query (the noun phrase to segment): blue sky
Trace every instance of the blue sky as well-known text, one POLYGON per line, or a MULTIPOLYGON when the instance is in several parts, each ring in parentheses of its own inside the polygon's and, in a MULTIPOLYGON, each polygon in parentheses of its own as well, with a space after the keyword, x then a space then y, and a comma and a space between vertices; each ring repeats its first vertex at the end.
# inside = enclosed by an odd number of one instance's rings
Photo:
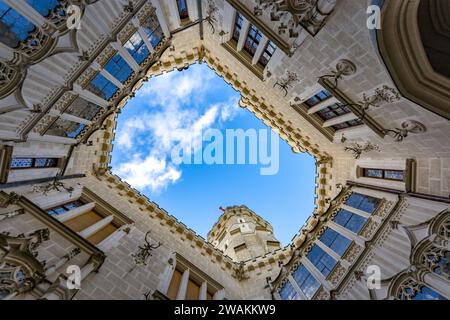
MULTIPOLYGON (((112 160, 112 171, 154 201, 189 227, 204 237, 222 213, 218 208, 236 205, 246 205, 273 225, 276 237, 286 246, 314 209, 315 170, 314 159, 307 154, 295 154, 287 144, 277 136, 279 143, 279 172, 274 175, 261 175, 261 164, 230 165, 180 164, 173 160, 172 151, 175 146, 185 146, 194 144, 196 133, 203 132, 208 129, 217 129, 225 134, 225 129, 269 129, 250 112, 238 106, 239 93, 229 86, 206 65, 197 64, 182 72, 176 71, 153 78, 141 88, 134 99, 129 102, 120 115, 117 127, 112 160)), ((271 141, 268 133, 269 149, 271 141)))

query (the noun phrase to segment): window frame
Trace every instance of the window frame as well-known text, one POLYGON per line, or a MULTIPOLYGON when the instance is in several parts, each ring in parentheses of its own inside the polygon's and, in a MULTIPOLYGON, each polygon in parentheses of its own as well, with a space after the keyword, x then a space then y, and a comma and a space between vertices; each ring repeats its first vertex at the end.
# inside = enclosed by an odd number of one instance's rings
POLYGON ((48 169, 59 168, 60 166, 60 158, 35 157, 25 157, 19 156, 15 157, 13 156, 10 161, 9 166, 9 170, 18 170, 39 169, 48 169), (13 167, 13 162, 18 159, 21 160, 31 160, 31 165, 28 167, 13 167), (36 162, 39 160, 45 160, 49 161, 49 160, 53 161, 52 165, 48 166, 36 166, 36 162))
POLYGON ((362 168, 362 177, 367 178, 369 178, 381 180, 386 180, 400 182, 405 182, 406 178, 406 174, 405 170, 391 169, 387 169, 367 168, 362 168), (403 176, 403 178, 402 180, 390 178, 386 177, 386 172, 394 172, 399 173, 401 172, 403 176), (381 171, 381 173, 382 177, 371 176, 367 172, 371 170, 377 171, 381 171))

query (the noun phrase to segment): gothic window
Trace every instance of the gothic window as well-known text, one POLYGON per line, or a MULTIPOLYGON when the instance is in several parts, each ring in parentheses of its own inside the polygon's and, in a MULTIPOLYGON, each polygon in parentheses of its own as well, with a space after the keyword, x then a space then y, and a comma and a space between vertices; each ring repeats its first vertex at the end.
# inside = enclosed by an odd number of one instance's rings
POLYGON ((180 18, 182 21, 185 20, 189 19, 188 7, 187 4, 186 0, 177 0, 177 5, 179 13, 180 18))
POLYGON ((88 90, 106 100, 107 100, 111 99, 118 90, 118 87, 116 86, 108 80, 100 73, 98 73, 91 81, 88 87, 88 90))
POLYGON ((70 202, 51 209, 47 210, 47 213, 51 215, 58 215, 63 214, 71 210, 81 206, 85 204, 81 201, 79 200, 75 200, 77 201, 70 202))
POLYGON ((447 249, 436 247, 438 246, 431 245, 422 255, 421 260, 421 264, 431 271, 447 279, 450 279, 450 251, 446 250, 447 249))
POLYGON ((324 101, 328 100, 332 96, 327 90, 323 90, 321 91, 306 101, 305 104, 310 108, 315 106, 324 101))
POLYGON ((29 21, 15 10, 0 1, 0 41, 6 45, 12 48, 18 47, 19 43, 27 39, 31 33, 35 31, 36 27, 29 21))
POLYGON ((259 60, 259 62, 263 67, 267 66, 267 65, 274 53, 276 49, 276 48, 275 44, 271 41, 269 41, 264 51, 259 60))
POLYGON ((26 0, 26 2, 43 16, 48 17, 53 10, 59 5, 59 1, 57 0, 44 0, 46 1, 40 0, 26 0))
POLYGON ((123 58, 118 54, 115 54, 111 59, 105 66, 104 69, 107 71, 114 77, 122 83, 125 83, 129 77, 130 77, 133 72, 131 68, 123 58))
POLYGON ((351 111, 349 108, 339 103, 337 103, 333 105, 325 108, 317 112, 318 115, 325 121, 330 120, 337 117, 350 113, 351 111))
POLYGON ((324 232, 319 239, 322 243, 323 243, 328 247, 341 256, 343 256, 346 251, 350 245, 352 241, 348 239, 332 229, 328 228, 324 232))
POLYGON ((302 265, 301 265, 292 273, 293 277, 297 283, 303 293, 306 297, 306 298, 311 299, 320 286, 320 284, 308 270, 302 265))
POLYGON ((68 138, 74 139, 78 137, 78 136, 83 130, 86 126, 87 125, 60 118, 55 122, 53 123, 47 132, 47 134, 52 135, 68 138))
POLYGON ((351 207, 367 212, 371 214, 377 209, 381 201, 380 199, 365 195, 360 194, 354 192, 349 198, 346 202, 345 204, 351 207))
POLYGON ((325 277, 329 275, 335 266, 337 262, 328 254, 321 248, 319 246, 315 245, 314 245, 310 252, 308 253, 307 257, 315 266, 325 277))
POLYGON ((27 291, 28 288, 30 288, 31 284, 28 280, 27 274, 22 267, 11 263, 0 263, 0 301, 6 298, 10 295, 14 293, 19 293, 22 291, 27 291))
POLYGON ((233 39, 237 42, 239 41, 240 35, 242 30, 244 19, 242 15, 238 12, 236 14, 235 27, 234 25, 233 39))
POLYGON ((82 98, 78 97, 65 111, 66 114, 72 115, 83 119, 88 119, 86 120, 92 121, 102 108, 101 107, 97 105, 87 101, 82 98))
POLYGON ((247 52, 252 56, 254 56, 262 38, 262 34, 255 26, 251 25, 248 32, 246 41, 244 47, 247 52))
POLYGON ((299 298, 298 294, 295 290, 291 283, 288 281, 286 281, 286 282, 280 290, 279 293, 281 299, 284 300, 299 300, 299 298))
POLYGON ((15 157, 11 160, 10 169, 14 170, 21 169, 44 168, 54 168, 58 166, 58 160, 60 159, 54 158, 29 158, 15 157))
POLYGON ((400 300, 447 300, 446 298, 428 286, 420 283, 411 278, 407 278, 400 286, 396 298, 400 300))
POLYGON ((147 35, 149 40, 151 44, 154 48, 160 43, 163 38, 163 34, 162 29, 156 17, 152 16, 142 25, 142 27, 147 35))
POLYGON ((395 170, 377 169, 373 169, 365 168, 363 171, 363 176, 366 177, 370 178, 381 179, 399 181, 404 181, 405 177, 405 172, 402 170, 395 170))
POLYGON ((356 214, 355 214, 343 209, 341 209, 336 215, 333 220, 334 220, 334 222, 355 233, 356 234, 358 234, 362 229, 366 223, 367 219, 356 214))
POLYGON ((139 65, 140 64, 150 55, 150 51, 149 50, 145 44, 144 41, 138 32, 136 32, 125 44, 124 46, 130 54, 136 61, 139 65))

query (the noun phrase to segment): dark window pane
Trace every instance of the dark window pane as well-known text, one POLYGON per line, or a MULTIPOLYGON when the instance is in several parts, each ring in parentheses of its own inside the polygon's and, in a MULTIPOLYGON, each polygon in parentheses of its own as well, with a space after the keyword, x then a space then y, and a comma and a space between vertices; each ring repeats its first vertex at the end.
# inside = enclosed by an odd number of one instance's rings
POLYGON ((57 136, 75 139, 82 131, 86 126, 87 125, 83 124, 63 119, 59 118, 56 122, 52 124, 52 125, 47 132, 47 134, 57 136))
POLYGON ((333 105, 325 108, 317 112, 318 115, 325 121, 341 116, 347 114, 351 112, 349 108, 348 107, 338 103, 337 103, 333 105))
POLYGON ((255 26, 251 25, 249 29, 248 35, 246 41, 244 48, 252 57, 255 53, 262 37, 261 33, 255 26))
POLYGON ((50 13, 52 11, 59 5, 59 1, 57 0, 26 0, 26 2, 32 6, 35 10, 39 12, 42 16, 47 17, 50 13))
POLYGON ((180 17, 181 20, 189 18, 188 9, 187 5, 186 0, 177 0, 178 9, 180 17))
POLYGON ((102 75, 99 72, 96 77, 93 78, 88 87, 89 90, 93 93, 103 98, 103 99, 107 100, 111 99, 116 92, 117 92, 118 88, 108 80, 102 75))
POLYGON ((272 41, 269 41, 266 48, 260 58, 259 63, 264 66, 266 66, 270 60, 274 53, 276 49, 276 47, 273 43, 272 41))
POLYGON ((11 162, 10 168, 12 169, 27 168, 32 168, 33 166, 33 158, 13 158, 11 162))
POLYGON ((126 83, 124 82, 130 77, 133 72, 131 68, 122 57, 118 54, 116 54, 106 65, 104 68, 107 71, 114 77, 122 83, 126 83))
POLYGON ((79 200, 77 200, 51 209, 46 211, 48 212, 47 213, 51 215, 59 215, 76 208, 81 206, 85 204, 79 200))
POLYGON ((349 198, 346 202, 346 205, 350 206, 357 209, 370 213, 374 212, 378 206, 381 200, 380 199, 364 195, 357 193, 354 192, 349 198))
POLYGON ((319 240, 335 252, 341 256, 344 255, 344 254, 350 245, 352 241, 348 239, 337 232, 329 228, 327 228, 320 238, 319 240))
POLYGON ((329 255, 322 249, 318 246, 314 245, 310 252, 308 253, 307 257, 316 267, 325 277, 328 276, 336 264, 337 262, 329 255))
POLYGON ((317 290, 320 286, 320 284, 306 268, 302 265, 300 265, 293 273, 293 277, 302 291, 308 299, 311 299, 317 290))
POLYGON ((243 22, 243 16, 238 12, 237 11, 236 16, 235 25, 233 33, 233 38, 237 43, 239 40, 240 34, 242 30, 243 22))
POLYGON ((144 41, 138 32, 136 32, 125 44, 124 46, 130 54, 136 61, 139 65, 140 64, 150 55, 150 52, 146 45, 144 41))
POLYGON ((34 25, 24 17, 16 11, 0 1, 0 41, 6 45, 12 48, 16 48, 20 42, 26 40, 32 32, 36 29, 34 25))
POLYGON ((298 295, 297 293, 289 281, 287 281, 282 288, 279 293, 282 300, 298 300, 298 295))
POLYGON ((156 48, 163 38, 163 34, 162 29, 156 17, 152 16, 142 25, 144 31, 147 35, 150 42, 153 47, 156 48))
POLYGON ((65 111, 66 114, 68 114, 81 118, 89 120, 93 120, 96 115, 100 112, 102 108, 101 107, 97 105, 87 101, 82 98, 78 97, 65 111))
POLYGON ((312 97, 305 102, 306 105, 311 108, 326 100, 328 100, 331 96, 331 94, 326 90, 322 90, 322 91, 312 97))
POLYGON ((413 300, 447 300, 447 299, 432 289, 426 286, 423 286, 419 292, 413 297, 413 300))
POLYGON ((334 222, 340 225, 357 234, 361 231, 367 220, 366 218, 360 216, 343 209, 341 209, 337 214, 334 219, 334 222))
POLYGON ((387 179, 393 180, 404 181, 404 171, 396 170, 385 170, 384 173, 384 178, 387 179))
POLYGON ((366 175, 364 176, 369 177, 378 178, 382 179, 383 177, 383 170, 375 169, 366 169, 366 175))
POLYGON ((40 168, 47 167, 47 168, 56 167, 58 162, 58 159, 52 158, 37 158, 39 159, 35 159, 35 166, 36 168, 40 168))

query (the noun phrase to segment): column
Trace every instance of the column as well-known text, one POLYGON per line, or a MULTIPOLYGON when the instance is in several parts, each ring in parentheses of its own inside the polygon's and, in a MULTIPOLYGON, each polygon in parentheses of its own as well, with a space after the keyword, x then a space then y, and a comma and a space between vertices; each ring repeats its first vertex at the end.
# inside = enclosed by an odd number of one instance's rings
MULTIPOLYGON (((132 21, 135 27, 138 28, 138 32, 151 54, 154 50, 154 49, 147 35, 142 27, 141 28, 140 22, 137 18, 133 18, 132 21)), ((124 57, 123 57, 124 59, 126 58, 124 57)))
POLYGON ((153 4, 156 9, 156 13, 159 23, 166 38, 171 38, 171 34, 167 24, 167 22, 161 7, 160 0, 152 0, 153 4))
POLYGON ((74 84, 72 93, 77 94, 84 99, 90 102, 98 105, 101 107, 105 108, 109 107, 109 102, 105 100, 97 95, 93 93, 88 90, 83 89, 82 87, 76 84, 74 84))
POLYGON ((342 204, 341 207, 343 209, 358 215, 367 219, 370 219, 372 217, 370 213, 360 210, 344 204, 342 204))
POLYGON ((26 18, 36 26, 36 27, 41 28, 47 23, 46 19, 37 11, 31 6, 28 3, 23 0, 4 0, 5 4, 6 4, 17 11, 18 12, 24 17, 26 18))
POLYGON ((79 233, 80 236, 84 238, 88 238, 96 233, 105 227, 113 221, 114 217, 112 216, 108 216, 80 232, 79 233))
POLYGON ((61 113, 57 111, 52 109, 53 110, 50 110, 49 114, 60 118, 66 120, 87 125, 91 125, 92 123, 92 121, 82 118, 72 115, 64 113, 61 113))
POLYGON ((96 62, 92 62, 91 66, 94 70, 98 71, 108 80, 112 83, 119 88, 123 88, 125 86, 106 70, 96 62))
POLYGON ((429 272, 425 274, 423 278, 425 283, 442 295, 449 299, 450 299, 450 287, 448 279, 447 281, 443 279, 439 276, 433 273, 429 272))
POLYGON ((79 142, 75 139, 62 137, 58 136, 46 135, 41 135, 37 133, 30 133, 28 136, 28 141, 37 141, 53 143, 65 144, 70 145, 76 144, 79 142))
MULTIPOLYGON (((322 110, 339 102, 335 97, 332 97, 324 101, 309 109, 308 110, 308 114, 312 114, 322 110)), ((305 100, 305 101, 309 99, 310 97, 306 99, 305 100)))
POLYGON ((60 215, 55 216, 56 219, 61 222, 65 222, 75 218, 86 213, 90 211, 95 208, 95 203, 89 203, 82 206, 78 207, 60 215))
POLYGON ((308 300, 308 299, 304 294, 301 289, 298 285, 298 284, 293 277, 291 273, 288 277, 288 280, 298 294, 300 296, 301 300, 308 300))
POLYGON ((226 0, 224 3, 224 12, 223 31, 227 34, 223 37, 225 37, 224 42, 226 42, 232 39, 234 25, 236 17, 236 11, 226 0))
POLYGON ((241 51, 243 48, 245 44, 248 33, 250 26, 250 24, 248 20, 244 18, 243 19, 243 24, 240 35, 239 40, 237 46, 237 51, 241 51))
POLYGON ((207 282, 203 282, 200 288, 199 299, 200 300, 207 300, 207 282))
POLYGON ((264 52, 268 44, 269 40, 264 34, 258 46, 254 56, 252 62, 253 65, 257 64, 260 58, 264 52))
POLYGON ((110 235, 98 244, 97 247, 104 252, 108 251, 112 248, 116 247, 118 244, 121 238, 126 235, 125 229, 130 227, 128 226, 130 225, 124 225, 110 235))
POLYGON ((183 274, 181 279, 179 289, 177 295, 176 300, 185 300, 186 293, 189 279, 189 269, 186 269, 183 274))
MULTIPOLYGON (((111 43, 111 45, 114 49, 118 51, 118 53, 133 70, 134 72, 138 72, 140 71, 140 67, 135 60, 129 53, 121 44, 120 42, 113 42, 115 43, 111 43)), ((121 83, 122 87, 124 86, 121 83)))
POLYGON ((225 291, 226 290, 222 289, 220 290, 219 290, 214 294, 213 299, 214 300, 224 300, 225 296, 225 291))
POLYGON ((349 121, 358 119, 358 116, 357 116, 351 112, 350 113, 340 116, 334 118, 329 120, 325 121, 323 125, 324 128, 329 127, 343 123, 349 121))

